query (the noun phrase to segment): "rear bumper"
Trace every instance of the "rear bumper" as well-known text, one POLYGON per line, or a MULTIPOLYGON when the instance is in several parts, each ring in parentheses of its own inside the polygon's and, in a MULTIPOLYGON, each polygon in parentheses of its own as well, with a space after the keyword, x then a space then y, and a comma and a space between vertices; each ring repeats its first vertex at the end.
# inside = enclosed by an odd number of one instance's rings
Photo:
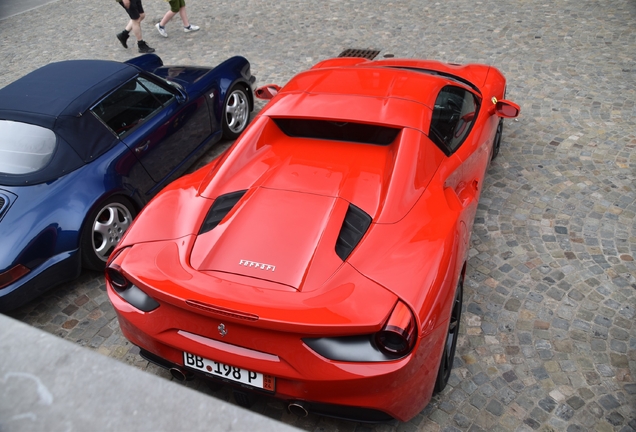
MULTIPOLYGON (((382 411, 373 409, 330 404, 300 401, 293 401, 293 403, 300 403, 310 413, 351 421, 375 423, 392 421, 394 418, 382 411)), ((158 356, 141 348, 140 356, 146 360, 158 366, 169 370, 175 368, 182 370, 183 366, 169 362, 158 356)), ((186 370, 186 380, 190 380, 196 377, 213 381, 220 381, 236 388, 240 391, 246 390, 257 393, 255 390, 241 386, 229 381, 220 380, 216 377, 196 371, 186 370)))
POLYGON ((78 249, 70 252, 65 252, 52 257, 12 284, 0 290, 0 312, 4 313, 15 309, 27 303, 31 300, 41 295, 48 290, 60 284, 78 277, 81 272, 81 261, 78 249))
MULTIPOLYGON (((218 362, 275 377, 275 392, 270 395, 288 402, 302 402, 310 412, 334 417, 367 421, 385 421, 391 418, 407 421, 421 411, 430 400, 436 377, 444 335, 437 331, 418 343, 413 353, 400 360, 368 363, 332 361, 319 355, 302 342, 303 335, 260 330, 229 318, 215 318, 163 303, 159 308, 147 313, 134 308, 115 293, 107 282, 108 295, 118 314, 119 322, 124 336, 151 356, 149 360, 166 368, 175 367, 192 372, 205 378, 217 379, 211 375, 185 368, 183 357, 184 351, 218 362), (217 329, 221 323, 229 331, 223 338, 217 329)), ((247 386, 248 390, 262 391, 247 386)))

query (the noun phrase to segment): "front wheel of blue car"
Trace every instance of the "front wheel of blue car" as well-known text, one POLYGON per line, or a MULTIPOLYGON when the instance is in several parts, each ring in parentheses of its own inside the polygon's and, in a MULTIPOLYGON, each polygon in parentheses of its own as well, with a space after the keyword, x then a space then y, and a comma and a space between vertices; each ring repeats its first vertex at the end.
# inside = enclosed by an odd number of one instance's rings
POLYGON ((222 124, 223 134, 223 138, 230 140, 236 139, 243 131, 246 127, 249 121, 250 115, 250 102, 244 86, 236 83, 228 93, 224 105, 222 124))
POLYGON ((133 205, 127 198, 119 196, 114 196, 98 205, 89 215, 85 222, 82 232, 81 241, 82 265, 86 268, 99 271, 103 271, 107 260, 109 256, 121 239, 123 235, 132 222, 136 213, 133 205))

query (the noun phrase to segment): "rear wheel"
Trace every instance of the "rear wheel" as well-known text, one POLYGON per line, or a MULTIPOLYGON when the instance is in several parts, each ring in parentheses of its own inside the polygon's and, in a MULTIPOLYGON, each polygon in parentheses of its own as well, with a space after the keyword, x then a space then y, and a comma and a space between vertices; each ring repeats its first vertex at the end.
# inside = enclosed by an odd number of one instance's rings
POLYGON ((94 270, 103 271, 107 260, 109 256, 121 239, 123 235, 132 222, 135 215, 135 209, 131 202, 125 197, 115 196, 103 202, 91 212, 85 222, 81 238, 82 265, 86 268, 94 270))
POLYGON ((463 274, 459 279, 452 308, 447 335, 435 385, 434 393, 440 393, 446 386, 450 377, 458 339, 459 335, 459 330, 461 315, 463 291, 463 274))
POLYGON ((235 84, 228 93, 224 106, 222 123, 223 137, 230 140, 235 139, 241 134, 248 124, 250 115, 250 102, 245 89, 241 84, 235 84))

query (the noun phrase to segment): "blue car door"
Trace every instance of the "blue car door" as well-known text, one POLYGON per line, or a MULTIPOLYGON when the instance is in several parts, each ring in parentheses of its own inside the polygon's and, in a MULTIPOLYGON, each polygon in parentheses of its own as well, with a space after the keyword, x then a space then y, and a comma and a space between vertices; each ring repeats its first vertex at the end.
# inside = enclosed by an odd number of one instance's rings
POLYGON ((130 149, 156 183, 162 184, 172 176, 184 163, 199 145, 211 136, 210 114, 204 96, 194 100, 180 101, 173 89, 145 76, 139 76, 128 82, 112 93, 96 106, 98 112, 101 104, 105 110, 115 111, 112 106, 118 107, 116 116, 111 116, 106 123, 130 149))

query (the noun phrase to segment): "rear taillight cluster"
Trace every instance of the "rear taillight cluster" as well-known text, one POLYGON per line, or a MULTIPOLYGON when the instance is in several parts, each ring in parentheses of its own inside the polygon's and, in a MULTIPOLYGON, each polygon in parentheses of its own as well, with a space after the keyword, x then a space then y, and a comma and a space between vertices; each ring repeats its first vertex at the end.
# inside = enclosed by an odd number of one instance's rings
POLYGON ((383 328, 377 333, 375 338, 378 348, 387 354, 398 356, 403 356, 409 353, 415 345, 417 333, 416 328, 416 322, 409 308, 399 300, 383 328))
POLYGON ((113 289, 119 293, 123 292, 131 286, 131 284, 126 278, 121 271, 121 269, 118 265, 114 264, 110 264, 106 269, 105 276, 106 278, 113 288, 113 289))
POLYGON ((127 279, 119 265, 112 262, 106 267, 105 274, 107 282, 120 297, 131 305, 144 312, 149 312, 157 309, 160 305, 159 303, 127 279))
POLYGON ((395 305, 384 325, 378 333, 330 337, 315 337, 302 339, 307 346, 322 356, 330 360, 350 362, 384 362, 396 360, 406 357, 413 351, 417 340, 418 327, 416 319, 408 306, 399 300, 395 305))

